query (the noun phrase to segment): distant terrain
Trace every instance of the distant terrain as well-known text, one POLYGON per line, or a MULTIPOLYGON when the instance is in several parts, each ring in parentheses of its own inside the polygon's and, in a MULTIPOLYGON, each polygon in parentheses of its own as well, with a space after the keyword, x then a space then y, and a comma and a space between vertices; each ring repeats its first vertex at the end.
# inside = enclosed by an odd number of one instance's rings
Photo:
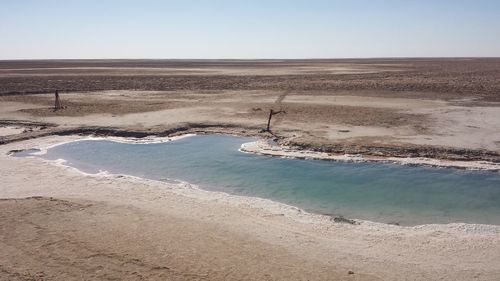
MULTIPOLYGON (((500 58, 462 58, 458 59, 369 59, 347 60, 108 60, 0 61, 0 120, 11 122, 17 120, 42 122, 53 124, 52 131, 100 132, 104 134, 122 131, 157 134, 191 131, 211 131, 270 136, 285 144, 335 153, 356 153, 386 156, 445 158, 455 160, 481 160, 500 161, 500 58), (262 133, 270 109, 287 111, 272 119, 272 135, 262 133), (53 93, 56 89, 60 91, 65 109, 53 112, 53 93)), ((8 137, 7 142, 20 137, 8 137)))
MULTIPOLYGON (((215 133, 245 135, 273 139, 284 147, 270 146, 268 154, 303 157, 320 154, 330 159, 359 159, 358 154, 378 160, 388 157, 406 157, 402 161, 461 163, 461 167, 474 167, 468 164, 500 165, 500 59, 458 59, 276 60, 252 61, 224 60, 112 60, 0 61, 0 280, 400 280, 497 280, 500 275, 500 226, 456 223, 423 225, 412 227, 373 223, 329 214, 312 215, 303 210, 261 199, 203 191, 186 182, 152 181, 128 176, 103 173, 91 175, 35 157, 10 157, 10 152, 33 148, 43 149, 59 143, 79 140, 81 135, 136 137, 215 133), (265 131, 270 110, 283 112, 272 117, 269 131, 265 131), (54 110, 56 89, 61 99, 62 109, 54 110)), ((478 204, 475 198, 470 198, 471 205, 478 204)))

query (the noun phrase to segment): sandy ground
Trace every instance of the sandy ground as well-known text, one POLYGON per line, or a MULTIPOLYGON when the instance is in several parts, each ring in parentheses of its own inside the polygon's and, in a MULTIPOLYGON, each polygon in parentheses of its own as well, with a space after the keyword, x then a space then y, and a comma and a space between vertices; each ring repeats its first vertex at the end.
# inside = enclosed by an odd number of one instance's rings
POLYGON ((95 201, 63 200, 45 198, 0 200, 0 220, 2 224, 0 235, 1 252, 0 265, 0 280, 96 280, 293 280, 303 280, 311 278, 322 280, 330 280, 334 278, 349 280, 368 280, 373 278, 358 274, 350 277, 347 271, 325 263, 318 263, 290 253, 284 249, 200 220, 177 216, 162 211, 152 212, 126 205, 114 205, 95 201))
POLYGON ((434 60, 206 61, 0 61, 0 191, 0 235, 0 280, 77 280, 82 279, 107 280, 175 279, 242 280, 499 280, 500 232, 497 227, 466 225, 433 225, 410 228, 367 223, 356 226, 334 223, 327 217, 314 217, 295 209, 266 201, 203 192, 185 185, 162 184, 126 177, 85 175, 73 170, 29 158, 17 159, 5 155, 11 149, 38 147, 75 137, 46 137, 52 135, 95 134, 124 136, 169 135, 190 132, 222 132, 275 138, 279 143, 297 149, 309 149, 335 157, 348 153, 365 157, 424 157, 441 161, 488 161, 488 165, 500 164, 500 59, 442 59, 434 60), (263 131, 270 109, 287 111, 274 117, 271 124, 272 134, 263 131), (60 89, 64 109, 53 112, 53 92, 60 89), (23 127, 23 132, 10 130, 14 126, 23 127), (37 195, 44 198, 19 199, 37 195))
POLYGON ((22 133, 24 130, 24 128, 18 127, 6 126, 4 127, 0 127, 0 137, 3 136, 16 135, 22 133))
MULTIPOLYGON (((282 144, 340 154, 346 153, 398 157, 427 157, 454 160, 484 160, 499 162, 500 158, 500 59, 439 59, 371 60, 224 61, 159 61, 155 60, 107 61, 0 61, 0 120, 19 120, 51 123, 59 126, 59 130, 89 127, 104 127, 127 131, 139 131, 159 134, 177 129, 216 127, 231 134, 233 129, 255 135, 265 128, 269 109, 283 110, 287 113, 275 116, 271 128, 274 136, 282 144), (52 110, 54 89, 60 90, 64 109, 56 112, 52 110)), ((3 138, 11 141, 16 137, 3 138)))
POLYGON ((283 109, 287 113, 275 116, 271 127, 274 135, 283 143, 338 153, 357 153, 378 155, 446 158, 464 160, 479 160, 500 161, 500 103, 490 102, 486 105, 475 106, 464 102, 423 99, 412 99, 385 97, 362 97, 345 92, 330 96, 298 93, 285 93, 264 91, 179 92, 149 92, 124 90, 116 91, 85 93, 79 92, 62 94, 63 103, 68 107, 55 113, 51 108, 53 94, 44 94, 0 97, 0 119, 18 119, 57 124, 60 128, 111 127, 126 130, 149 131, 153 134, 181 126, 201 127, 211 125, 224 129, 236 127, 256 135, 265 128, 269 109, 283 109))
POLYGON ((269 201, 202 191, 186 183, 170 184, 112 175, 90 176, 72 169, 48 163, 36 158, 13 158, 5 154, 8 150, 32 147, 43 147, 58 142, 71 140, 76 137, 51 137, 5 145, 0 148, 1 183, 0 198, 46 197, 16 200, 8 199, 0 201, 0 278, 7 280, 28 280, 32 277, 47 280, 93 279, 150 280, 178 279, 237 280, 474 280, 496 280, 500 273, 500 267, 497 262, 500 257, 500 228, 495 226, 467 225, 459 224, 406 227, 363 222, 359 225, 335 223, 325 216, 311 215, 297 209, 269 201))

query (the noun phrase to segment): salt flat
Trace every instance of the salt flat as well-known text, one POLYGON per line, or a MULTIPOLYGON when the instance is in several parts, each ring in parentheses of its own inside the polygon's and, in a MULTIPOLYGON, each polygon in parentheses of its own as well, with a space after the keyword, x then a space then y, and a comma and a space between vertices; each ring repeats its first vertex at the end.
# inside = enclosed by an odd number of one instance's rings
POLYGON ((438 161, 484 161, 497 164, 500 160, 499 59, 377 59, 371 60, 213 61, 165 61, 155 60, 121 61, 0 61, 0 124, 7 126, 16 122, 38 126, 40 130, 0 137, 1 198, 0 279, 27 279, 42 273, 48 279, 78 279, 82 272, 92 272, 93 279, 112 278, 187 279, 204 279, 371 280, 495 280, 500 273, 498 264, 500 237, 490 226, 450 225, 432 225, 410 228, 378 224, 359 226, 332 223, 323 217, 311 217, 269 202, 205 192, 186 186, 176 186, 128 177, 86 175, 74 170, 29 158, 15 159, 5 154, 11 149, 38 147, 76 138, 75 134, 94 134, 125 137, 168 136, 190 133, 223 133, 270 138, 295 150, 310 150, 341 158, 346 153, 368 157, 425 158, 438 161), (264 131, 270 109, 287 111, 274 117, 271 125, 272 135, 264 131), (53 111, 54 92, 60 90, 63 110, 53 111), (19 199, 30 196, 44 196, 36 199, 19 199))

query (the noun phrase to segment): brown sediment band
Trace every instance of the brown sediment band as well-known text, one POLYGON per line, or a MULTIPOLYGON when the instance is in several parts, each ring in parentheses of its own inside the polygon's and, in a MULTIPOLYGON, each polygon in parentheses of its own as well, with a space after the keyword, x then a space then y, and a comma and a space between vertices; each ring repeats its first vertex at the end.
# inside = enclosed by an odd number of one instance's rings
POLYGON ((152 136, 165 137, 188 133, 208 134, 212 133, 219 134, 230 134, 246 136, 252 136, 268 138, 272 138, 276 140, 278 144, 285 145, 297 150, 308 150, 336 154, 355 154, 376 157, 426 158, 456 161, 486 161, 496 163, 500 163, 500 153, 482 149, 464 149, 460 148, 405 144, 395 145, 381 145, 361 144, 339 143, 317 145, 293 140, 277 135, 264 132, 258 127, 245 127, 234 124, 229 124, 215 123, 211 124, 195 123, 186 123, 176 126, 168 128, 145 130, 131 130, 108 127, 96 126, 74 127, 57 127, 53 124, 10 120, 8 121, 0 121, 0 124, 21 125, 46 126, 46 129, 33 132, 29 132, 11 136, 0 138, 0 144, 5 144, 18 141, 53 135, 83 135, 110 136, 132 138, 141 138, 152 136))

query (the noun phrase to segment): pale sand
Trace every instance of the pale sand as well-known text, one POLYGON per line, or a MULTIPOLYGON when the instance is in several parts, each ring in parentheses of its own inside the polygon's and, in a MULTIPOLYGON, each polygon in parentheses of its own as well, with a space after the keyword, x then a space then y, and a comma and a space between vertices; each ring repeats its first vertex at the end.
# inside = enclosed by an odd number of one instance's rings
POLYGON ((25 128, 13 126, 2 126, 4 127, 0 127, 0 137, 5 136, 18 134, 23 132, 25 128))
MULTIPOLYGON (((53 94, 47 94, 0 97, 0 119, 19 120, 53 123, 60 128, 77 128, 91 126, 112 127, 124 130, 151 130, 152 133, 186 124, 211 124, 215 126, 240 128, 256 135, 259 130, 266 127, 268 110, 272 107, 285 109, 287 114, 274 116, 272 123, 272 132, 287 141, 309 144, 313 148, 328 147, 337 144, 356 147, 377 147, 384 145, 394 148, 412 146, 427 150, 424 146, 470 150, 484 150, 500 153, 500 103, 490 102, 485 106, 470 105, 471 100, 454 101, 434 99, 415 99, 395 97, 377 97, 378 92, 347 92, 343 91, 331 93, 311 92, 306 95, 300 92, 288 92, 279 106, 274 103, 284 95, 281 91, 218 91, 208 92, 178 91, 144 91, 118 90, 114 91, 64 93, 63 99, 69 107, 65 110, 55 113, 49 108, 53 102, 53 94)), ((467 150, 462 153, 467 156, 467 150)))
POLYGON ((186 183, 165 183, 118 175, 88 175, 62 165, 32 157, 16 158, 5 155, 12 149, 33 148, 46 148, 59 143, 80 139, 77 137, 48 137, 0 146, 0 176, 2 180, 0 198, 21 198, 31 196, 48 196, 66 200, 33 199, 20 201, 1 201, 0 262, 0 280, 21 279, 42 274, 48 279, 112 279, 137 280, 141 276, 147 279, 182 279, 314 280, 497 280, 500 275, 500 226, 456 224, 404 227, 366 222, 356 225, 332 223, 330 217, 308 214, 296 208, 266 200, 203 191, 186 183))

